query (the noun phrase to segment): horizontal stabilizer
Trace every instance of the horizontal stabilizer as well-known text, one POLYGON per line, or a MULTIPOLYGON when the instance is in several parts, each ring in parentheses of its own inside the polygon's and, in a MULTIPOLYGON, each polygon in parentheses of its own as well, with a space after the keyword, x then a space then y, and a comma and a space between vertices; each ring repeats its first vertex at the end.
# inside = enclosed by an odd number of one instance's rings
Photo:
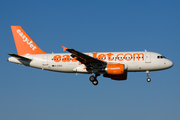
POLYGON ((7 53, 9 54, 9 55, 18 59, 27 60, 31 60, 31 59, 21 56, 20 56, 16 54, 7 53))

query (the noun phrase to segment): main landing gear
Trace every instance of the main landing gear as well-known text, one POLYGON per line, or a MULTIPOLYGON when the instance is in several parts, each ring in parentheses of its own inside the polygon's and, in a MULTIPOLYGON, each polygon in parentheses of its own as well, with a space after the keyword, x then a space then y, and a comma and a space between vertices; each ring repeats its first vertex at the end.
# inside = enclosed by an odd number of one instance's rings
POLYGON ((149 75, 149 71, 146 71, 147 77, 147 82, 150 82, 151 80, 149 77, 150 73, 149 75))
POLYGON ((94 85, 98 85, 98 82, 97 77, 101 75, 99 74, 95 74, 95 77, 93 73, 92 77, 91 75, 89 79, 93 84, 94 85))

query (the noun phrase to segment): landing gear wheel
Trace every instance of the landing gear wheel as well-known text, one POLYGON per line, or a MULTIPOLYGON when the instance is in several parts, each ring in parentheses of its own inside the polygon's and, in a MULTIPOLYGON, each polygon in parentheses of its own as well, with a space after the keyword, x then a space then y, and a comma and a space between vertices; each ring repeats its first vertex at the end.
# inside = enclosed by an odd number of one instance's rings
POLYGON ((147 82, 150 82, 152 80, 149 78, 147 78, 147 82))
POLYGON ((93 84, 94 85, 98 85, 98 82, 97 77, 101 75, 99 74, 95 74, 95 77, 94 74, 92 74, 92 77, 91 75, 89 79, 93 84))
POLYGON ((92 83, 95 79, 95 78, 92 74, 92 77, 91 75, 89 79, 92 83))
POLYGON ((94 84, 92 85, 98 85, 98 81, 96 80, 95 79, 92 83, 94 84))
POLYGON ((152 80, 149 78, 149 74, 150 75, 148 70, 146 71, 147 77, 147 82, 150 82, 152 80))

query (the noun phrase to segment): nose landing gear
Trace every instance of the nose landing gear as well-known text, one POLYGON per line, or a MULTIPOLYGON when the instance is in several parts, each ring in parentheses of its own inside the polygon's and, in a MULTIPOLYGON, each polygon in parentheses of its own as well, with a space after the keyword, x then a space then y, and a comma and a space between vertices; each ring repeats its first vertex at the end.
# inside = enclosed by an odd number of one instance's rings
POLYGON ((146 71, 147 77, 147 82, 151 82, 151 79, 149 77, 150 73, 149 75, 149 71, 146 71))
POLYGON ((98 82, 97 77, 101 75, 99 74, 95 74, 95 77, 93 73, 92 77, 91 75, 89 79, 93 84, 94 85, 98 85, 98 82))

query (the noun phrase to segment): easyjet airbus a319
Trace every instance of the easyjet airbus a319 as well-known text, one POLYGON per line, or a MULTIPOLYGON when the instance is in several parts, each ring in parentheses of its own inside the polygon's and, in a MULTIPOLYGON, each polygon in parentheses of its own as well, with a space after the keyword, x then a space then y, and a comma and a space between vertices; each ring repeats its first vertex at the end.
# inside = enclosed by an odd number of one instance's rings
POLYGON ((8 61, 19 64, 45 70, 60 72, 73 73, 77 73, 92 74, 89 79, 96 86, 98 83, 97 77, 101 74, 105 77, 110 78, 114 80, 127 80, 127 72, 146 72, 147 76, 147 81, 150 82, 149 73, 151 71, 155 71, 167 69, 173 66, 173 62, 167 59, 162 55, 158 53, 152 52, 143 51, 129 52, 100 52, 86 53, 82 53, 76 50, 67 48, 62 46, 64 51, 68 51, 70 53, 54 53, 50 54, 45 52, 40 49, 37 45, 20 26, 11 26, 12 31, 17 51, 18 54, 8 54, 12 57, 8 57, 8 61))

